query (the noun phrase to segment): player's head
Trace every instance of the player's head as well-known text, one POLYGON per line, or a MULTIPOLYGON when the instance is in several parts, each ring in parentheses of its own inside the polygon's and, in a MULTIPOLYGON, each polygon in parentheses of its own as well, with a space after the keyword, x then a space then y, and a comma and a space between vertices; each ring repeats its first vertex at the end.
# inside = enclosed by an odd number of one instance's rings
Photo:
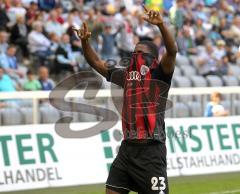
POLYGON ((158 49, 156 45, 151 41, 147 40, 143 40, 145 41, 141 41, 138 43, 137 44, 134 50, 134 52, 145 53, 152 55, 154 58, 158 59, 158 49))

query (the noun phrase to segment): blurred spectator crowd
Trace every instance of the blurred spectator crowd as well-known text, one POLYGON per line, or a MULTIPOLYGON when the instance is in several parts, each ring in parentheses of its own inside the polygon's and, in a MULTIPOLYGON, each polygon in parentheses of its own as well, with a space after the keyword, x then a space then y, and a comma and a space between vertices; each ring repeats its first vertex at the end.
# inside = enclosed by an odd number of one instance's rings
MULTIPOLYGON (((130 57, 136 43, 142 40, 153 40, 159 49, 159 57, 160 59, 164 51, 164 44, 158 29, 154 26, 149 25, 141 17, 143 12, 142 7, 143 0, 134 0, 128 1, 114 0, 58 0, 54 9, 50 10, 44 10, 39 8, 36 0, 0 0, 0 91, 33 90, 50 90, 54 87, 54 83, 73 73, 90 69, 83 57, 81 46, 81 42, 72 31, 72 27, 80 27, 85 20, 92 34, 90 42, 94 49, 106 60, 111 58, 118 59, 125 57, 130 57), (130 3, 126 5, 125 2, 130 3)), ((159 8, 167 24, 176 38, 179 50, 177 60, 181 60, 184 56, 192 67, 196 70, 196 74, 205 77, 209 75, 221 76, 234 74, 232 67, 240 67, 240 0, 221 0, 215 1, 189 0, 175 0, 167 9, 159 8)))

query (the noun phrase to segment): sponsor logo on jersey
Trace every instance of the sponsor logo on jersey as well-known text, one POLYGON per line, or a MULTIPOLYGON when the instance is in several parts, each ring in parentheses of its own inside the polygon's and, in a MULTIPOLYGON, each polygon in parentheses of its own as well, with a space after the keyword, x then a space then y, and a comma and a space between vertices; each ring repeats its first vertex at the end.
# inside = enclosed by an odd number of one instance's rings
POLYGON ((141 81, 141 76, 139 72, 137 71, 131 71, 128 73, 127 80, 130 81, 134 81, 132 80, 141 81))

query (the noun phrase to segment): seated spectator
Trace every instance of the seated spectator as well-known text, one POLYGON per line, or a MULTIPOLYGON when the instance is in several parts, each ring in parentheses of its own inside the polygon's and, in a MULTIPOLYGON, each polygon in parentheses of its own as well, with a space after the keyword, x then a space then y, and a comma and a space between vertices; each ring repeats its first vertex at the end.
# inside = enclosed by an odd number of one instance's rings
POLYGON ((17 22, 13 27, 11 31, 11 34, 10 39, 12 43, 18 45, 21 49, 23 56, 23 57, 27 58, 29 56, 28 47, 27 49, 28 43, 27 37, 29 29, 27 25, 25 23, 25 18, 23 16, 19 16, 18 18, 17 16, 17 22))
POLYGON ((0 54, 5 53, 6 53, 8 46, 8 35, 6 31, 0 31, 0 54))
POLYGON ((180 54, 185 55, 193 55, 197 54, 197 51, 195 43, 193 39, 190 34, 190 31, 187 26, 184 26, 182 32, 181 30, 178 34, 179 36, 177 38, 177 42, 180 54))
POLYGON ((240 42, 240 17, 239 15, 237 16, 233 19, 233 22, 230 28, 225 35, 228 38, 230 38, 234 40, 235 42, 235 43, 239 44, 240 42))
POLYGON ((82 0, 72 0, 72 2, 74 7, 77 11, 81 11, 82 10, 84 5, 84 1, 82 0))
POLYGON ((218 69, 219 71, 219 75, 223 76, 224 75, 231 75, 232 73, 230 69, 228 57, 226 56, 225 56, 221 59, 221 64, 220 62, 218 69))
POLYGON ((50 33, 49 36, 51 44, 50 50, 51 50, 54 54, 59 46, 60 40, 60 38, 54 33, 50 33))
POLYGON ((71 47, 70 40, 70 38, 68 34, 64 34, 61 39, 61 42, 59 46, 56 51, 56 58, 54 68, 54 72, 57 74, 61 72, 63 70, 69 71, 73 73, 78 71, 78 65, 77 63, 71 47))
POLYGON ((204 76, 211 75, 218 75, 218 67, 217 65, 221 62, 217 60, 214 55, 213 56, 214 51, 213 47, 211 43, 207 43, 206 48, 198 57, 198 70, 200 74, 204 76))
POLYGON ((237 12, 235 13, 240 13, 240 5, 239 0, 231 0, 227 1, 229 2, 232 8, 232 10, 235 10, 237 12))
POLYGON ((26 12, 27 12, 25 8, 22 4, 21 0, 13 0, 15 1, 11 1, 13 2, 13 6, 11 6, 8 10, 8 16, 10 16, 9 18, 13 24, 16 22, 17 16, 21 16, 25 18, 26 14, 26 12))
MULTIPOLYGON (((15 84, 13 80, 5 73, 3 68, 1 66, 0 68, 0 93, 3 92, 14 92, 18 90, 16 89, 19 89, 15 84)), ((3 100, 5 101, 0 101, 0 108, 11 107, 15 107, 19 106, 17 104, 17 100, 3 100)))
POLYGON ((28 36, 29 48, 31 53, 39 57, 41 63, 44 64, 47 59, 52 53, 50 49, 51 45, 51 43, 49 39, 43 34, 43 30, 42 23, 38 21, 33 23, 33 28, 29 35, 28 36))
POLYGON ((234 37, 235 36, 237 38, 238 44, 240 40, 240 16, 238 15, 236 15, 233 21, 233 22, 232 26, 230 30, 232 31, 234 37))
MULTIPOLYGON (((83 12, 82 11, 78 11, 78 10, 74 8, 74 9, 71 10, 69 16, 71 16, 73 20, 73 23, 77 25, 77 26, 81 26, 82 24, 82 20, 84 16, 83 17, 83 12)), ((88 21, 90 19, 88 16, 88 21)), ((95 17, 95 14, 94 15, 95 17)))
POLYGON ((225 41, 221 40, 218 40, 216 44, 217 44, 217 45, 216 49, 215 49, 213 54, 215 58, 219 61, 226 55, 226 51, 225 46, 225 44, 226 46, 225 41))
POLYGON ((207 32, 204 26, 203 19, 198 17, 195 22, 196 22, 196 25, 194 25, 195 41, 195 42, 197 46, 202 45, 203 45, 207 34, 207 32))
POLYGON ((213 8, 211 11, 210 22, 213 26, 220 26, 220 18, 219 17, 217 8, 213 8))
POLYGON ((143 40, 147 40, 151 39, 149 37, 150 32, 151 34, 151 29, 150 29, 148 25, 147 27, 145 20, 141 17, 143 16, 138 16, 138 23, 137 27, 135 31, 136 35, 139 37, 140 41, 143 40))
POLYGON ((221 35, 220 34, 218 31, 218 30, 217 26, 213 26, 209 34, 209 37, 212 41, 214 45, 217 41, 217 40, 221 39, 221 35))
POLYGON ((49 79, 49 72, 47 68, 42 66, 42 67, 39 68, 39 81, 41 85, 41 90, 46 91, 52 90, 55 86, 54 82, 52 81, 54 80, 49 79))
POLYGON ((171 19, 175 26, 177 30, 178 30, 182 29, 184 22, 185 16, 186 18, 186 13, 184 8, 184 4, 185 4, 184 0, 176 0, 176 4, 170 9, 170 15, 171 19))
POLYGON ((72 30, 73 26, 77 27, 78 29, 78 25, 74 23, 73 18, 74 17, 70 14, 67 19, 67 20, 64 25, 66 29, 66 33, 70 36, 70 41, 72 46, 72 50, 75 52, 78 52, 82 50, 81 40, 76 36, 74 31, 72 30))
POLYGON ((0 29, 7 30, 8 24, 10 20, 9 19, 6 13, 6 9, 3 9, 1 6, 0 8, 0 29))
POLYGON ((65 23, 64 22, 64 20, 62 16, 63 12, 63 8, 61 6, 57 6, 55 9, 57 14, 57 21, 61 24, 65 23))
POLYGON ((40 12, 38 8, 38 4, 36 2, 32 1, 31 1, 26 14, 27 25, 31 26, 39 14, 39 12, 40 12))
POLYGON ((225 109, 221 103, 221 98, 222 98, 220 93, 218 92, 214 92, 211 96, 211 102, 208 103, 205 111, 205 117, 211 117, 224 116, 228 116, 229 114, 230 113, 226 110, 225 109))
POLYGON ((16 91, 15 85, 11 78, 5 73, 3 68, 1 66, 0 69, 0 92, 11 92, 16 91))
POLYGON ((237 62, 240 58, 240 50, 235 46, 234 45, 232 42, 233 41, 228 40, 226 44, 226 56, 227 56, 230 63, 234 64, 238 63, 237 62))
POLYGON ((92 34, 91 37, 90 42, 94 49, 96 49, 97 53, 99 50, 99 35, 102 33, 103 29, 103 25, 100 19, 102 18, 100 17, 96 17, 96 11, 94 9, 90 9, 87 14, 88 14, 88 20, 87 18, 86 22, 92 34))
POLYGON ((164 54, 165 50, 165 48, 163 44, 162 37, 161 35, 156 35, 154 38, 153 42, 154 42, 158 49, 159 55, 159 61, 161 59, 164 54))
POLYGON ((227 37, 228 35, 228 31, 231 25, 231 24, 228 23, 226 18, 221 18, 220 23, 219 29, 219 33, 220 33, 222 37, 227 37))
POLYGON ((7 50, 7 53, 5 54, 1 54, 0 57, 0 65, 5 71, 8 75, 18 83, 20 83, 20 79, 24 78, 25 72, 24 73, 23 69, 19 68, 19 66, 17 62, 16 53, 16 47, 14 45, 10 45, 7 50))
POLYGON ((49 21, 45 24, 45 29, 47 33, 53 33, 53 32, 57 34, 58 37, 60 37, 65 33, 65 29, 63 27, 59 22, 58 19, 58 15, 56 11, 57 10, 52 10, 50 13, 49 21))
MULTIPOLYGON (((134 49, 134 35, 132 25, 130 20, 128 19, 123 19, 122 26, 124 26, 120 28, 120 32, 118 36, 119 36, 117 41, 118 51, 119 49, 119 54, 121 58, 127 57, 131 57, 131 55, 134 49)), ((125 17, 124 15, 123 17, 125 17)))
POLYGON ((24 83, 23 88, 24 90, 28 91, 32 91, 41 90, 42 88, 41 83, 36 79, 34 79, 34 76, 32 71, 30 70, 27 71, 27 76, 28 80, 24 83))

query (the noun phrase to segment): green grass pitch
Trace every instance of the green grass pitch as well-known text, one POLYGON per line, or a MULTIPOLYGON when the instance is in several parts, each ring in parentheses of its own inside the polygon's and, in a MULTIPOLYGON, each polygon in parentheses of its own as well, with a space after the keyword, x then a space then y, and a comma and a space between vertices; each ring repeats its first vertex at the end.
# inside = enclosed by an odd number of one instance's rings
MULTIPOLYGON (((235 173, 231 173, 217 174, 210 175, 194 176, 189 176, 175 177, 169 178, 170 194, 230 194, 228 193, 240 194, 240 172, 235 173)), ((105 194, 104 190, 104 185, 102 184, 100 185, 77 186, 75 187, 55 188, 36 190, 23 191, 19 192, 15 192, 1 193, 2 194, 105 194)), ((135 193, 130 193, 133 194, 135 193)))

